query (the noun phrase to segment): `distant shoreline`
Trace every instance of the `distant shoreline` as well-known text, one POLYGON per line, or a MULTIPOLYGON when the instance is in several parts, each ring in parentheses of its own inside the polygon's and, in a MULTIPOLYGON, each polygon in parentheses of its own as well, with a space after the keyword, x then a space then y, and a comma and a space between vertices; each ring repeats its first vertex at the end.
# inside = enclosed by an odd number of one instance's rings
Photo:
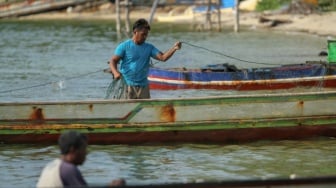
MULTIPOLYGON (((255 29, 267 29, 288 32, 301 32, 326 37, 331 40, 336 40, 336 12, 315 13, 306 15, 294 14, 285 14, 263 15, 261 13, 249 12, 241 12, 239 22, 241 26, 248 27, 255 29), (273 27, 259 21, 261 16, 263 16, 271 20, 285 20, 289 22, 281 23, 273 27)), ((112 11, 108 11, 98 11, 77 13, 73 12, 69 13, 65 12, 53 12, 21 17, 14 19, 23 20, 92 20, 115 20, 116 15, 112 11)), ((234 25, 234 17, 232 11, 224 11, 221 15, 221 25, 227 28, 234 25)), ((129 17, 133 20, 139 18, 149 18, 150 14, 150 7, 142 10, 132 10, 129 17)), ((164 17, 182 16, 184 15, 182 11, 173 15, 169 15, 168 11, 159 10, 154 14, 154 22, 157 22, 159 16, 164 17)), ((178 23, 190 23, 194 20, 188 19, 178 23)), ((120 16, 123 20, 125 16, 123 12, 120 16)))

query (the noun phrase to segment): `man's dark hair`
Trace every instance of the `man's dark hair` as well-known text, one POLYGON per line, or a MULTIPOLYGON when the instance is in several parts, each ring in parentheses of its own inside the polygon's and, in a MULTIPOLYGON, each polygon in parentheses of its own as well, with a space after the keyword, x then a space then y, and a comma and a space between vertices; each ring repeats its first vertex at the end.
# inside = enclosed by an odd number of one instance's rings
POLYGON ((137 30, 146 29, 150 30, 150 26, 146 19, 140 18, 142 19, 138 19, 133 25, 133 31, 137 30))
POLYGON ((87 141, 87 137, 84 135, 76 131, 68 131, 63 133, 62 133, 58 140, 58 142, 61 152, 61 154, 68 154, 71 148, 75 149, 78 149, 84 145, 87 141))

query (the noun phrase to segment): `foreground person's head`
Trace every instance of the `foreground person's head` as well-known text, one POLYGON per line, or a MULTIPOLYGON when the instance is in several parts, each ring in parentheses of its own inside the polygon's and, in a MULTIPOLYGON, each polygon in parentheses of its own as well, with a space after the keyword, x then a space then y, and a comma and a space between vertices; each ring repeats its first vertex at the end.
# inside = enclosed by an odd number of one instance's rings
POLYGON ((63 160, 70 163, 77 165, 79 165, 83 164, 86 158, 87 150, 86 152, 87 146, 87 137, 84 135, 78 132, 74 131, 68 131, 61 134, 58 140, 58 142, 63 160))

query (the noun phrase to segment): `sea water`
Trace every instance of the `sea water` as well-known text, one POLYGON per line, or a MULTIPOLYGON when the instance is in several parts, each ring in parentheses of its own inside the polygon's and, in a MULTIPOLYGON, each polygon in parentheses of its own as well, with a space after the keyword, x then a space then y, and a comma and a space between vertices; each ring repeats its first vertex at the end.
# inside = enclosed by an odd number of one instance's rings
MULTIPOLYGON (((107 88, 112 79, 111 73, 104 73, 104 69, 108 68, 107 62, 111 57, 118 43, 126 38, 126 34, 120 39, 115 32, 114 23, 107 21, 86 21, 82 20, 68 21, 58 21, 0 21, 0 101, 30 101, 34 100, 43 101, 86 100, 101 99, 105 97, 107 88)), ((249 29, 236 33, 228 28, 221 32, 190 32, 189 27, 185 27, 163 24, 154 24, 147 41, 154 44, 162 51, 168 50, 177 41, 183 41, 183 48, 166 62, 151 61, 154 66, 163 68, 174 67, 197 68, 209 64, 231 63, 239 68, 245 68, 284 65, 284 64, 303 63, 308 60, 326 61, 326 57, 318 57, 319 52, 327 50, 327 38, 296 33, 279 33, 249 29)), ((217 95, 236 93, 232 91, 199 90, 177 91, 154 91, 150 92, 153 98, 187 97, 217 95)))
MULTIPOLYGON (((114 178, 123 177, 132 185, 158 183, 193 182, 257 179, 336 175, 336 140, 329 138, 302 141, 291 141, 259 142, 242 144, 216 145, 189 144, 169 145, 146 145, 140 146, 119 145, 89 146, 89 152, 86 163, 80 168, 89 183, 97 185, 107 184, 114 178)), ((107 63, 118 43, 127 38, 125 34, 120 38, 115 32, 115 27, 113 21, 87 21, 78 19, 70 21, 60 20, 39 21, 17 20, 0 21, 0 102, 44 101, 93 100, 104 98, 112 78, 110 74, 102 71, 108 67, 107 63)), ((176 67, 197 68, 208 64, 231 63, 240 68, 246 68, 301 63, 307 60, 326 61, 326 57, 318 57, 319 52, 326 51, 328 38, 299 33, 266 31, 247 28, 238 33, 234 33, 231 28, 226 28, 221 32, 191 32, 188 25, 182 27, 178 25, 154 23, 147 41, 154 44, 162 51, 168 50, 176 41, 183 41, 183 47, 168 61, 163 63, 152 60, 154 66, 167 68, 176 67)), ((1 144, 0 149, 0 187, 34 187, 41 170, 46 163, 59 156, 58 146, 32 145, 11 145, 1 144)), ((208 90, 185 90, 165 91, 151 90, 152 98, 183 98, 204 96, 243 94, 245 92, 208 90)), ((280 91, 259 91, 259 93, 272 92, 281 92, 280 91)), ((312 88, 309 90, 319 90, 322 88, 312 88)))

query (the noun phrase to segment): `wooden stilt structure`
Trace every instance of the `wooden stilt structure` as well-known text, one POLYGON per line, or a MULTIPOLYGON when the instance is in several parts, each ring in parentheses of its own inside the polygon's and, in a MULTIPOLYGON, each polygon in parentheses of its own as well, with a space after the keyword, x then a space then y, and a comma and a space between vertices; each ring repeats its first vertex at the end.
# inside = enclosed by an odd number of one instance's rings
MULTIPOLYGON (((214 23, 212 19, 216 20, 216 16, 217 18, 217 30, 221 32, 221 16, 222 0, 215 0, 217 1, 209 0, 205 0, 207 1, 203 1, 202 5, 206 5, 207 7, 206 13, 205 16, 205 21, 203 24, 199 24, 199 28, 198 26, 197 29, 204 30, 213 30, 214 23), (216 9, 217 17, 212 10, 214 6, 216 9), (214 16, 213 18, 211 17, 214 16)), ((234 29, 237 33, 238 32, 239 28, 239 18, 238 5, 239 0, 235 0, 235 5, 236 3, 234 15, 235 13, 235 24, 234 29)), ((154 0, 152 6, 150 14, 148 21, 151 24, 153 22, 155 13, 157 9, 158 3, 159 5, 159 0, 154 0)), ((129 0, 125 0, 126 6, 126 23, 126 29, 128 33, 129 31, 127 28, 129 24, 129 9, 128 11, 129 5, 129 0)), ((191 25, 195 26, 195 22, 191 25)))
POLYGON ((153 20, 155 12, 156 12, 156 10, 159 0, 155 0, 153 3, 151 10, 150 16, 149 19, 149 24, 151 24, 153 20))
POLYGON ((116 18, 116 30, 119 40, 121 37, 121 8, 120 10, 121 5, 125 7, 125 32, 126 36, 129 36, 131 31, 130 26, 130 6, 131 4, 129 0, 125 0, 123 4, 120 3, 120 0, 115 0, 116 18))
POLYGON ((239 0, 235 0, 234 14, 235 18, 234 30, 235 32, 239 32, 239 0))
POLYGON ((129 36, 130 32, 130 4, 129 0, 125 0, 126 5, 125 6, 125 26, 126 32, 129 36))
POLYGON ((218 25, 218 31, 221 31, 221 0, 218 0, 217 3, 217 7, 216 5, 217 9, 217 11, 218 23, 217 21, 218 25))
POLYGON ((212 13, 214 12, 212 10, 214 6, 216 8, 217 18, 217 31, 221 31, 221 0, 218 0, 214 2, 212 0, 208 0, 207 3, 207 9, 205 21, 204 28, 206 30, 213 30, 214 25, 212 24, 216 23, 213 21, 216 20, 216 15, 212 13), (212 20, 212 15, 214 16, 213 19, 215 20, 212 20))
POLYGON ((211 14, 211 0, 208 0, 207 7, 206 17, 205 24, 205 28, 206 30, 210 30, 212 29, 211 14))
POLYGON ((120 9, 120 2, 119 0, 115 0, 116 17, 116 30, 118 38, 119 40, 121 37, 121 24, 120 9))

